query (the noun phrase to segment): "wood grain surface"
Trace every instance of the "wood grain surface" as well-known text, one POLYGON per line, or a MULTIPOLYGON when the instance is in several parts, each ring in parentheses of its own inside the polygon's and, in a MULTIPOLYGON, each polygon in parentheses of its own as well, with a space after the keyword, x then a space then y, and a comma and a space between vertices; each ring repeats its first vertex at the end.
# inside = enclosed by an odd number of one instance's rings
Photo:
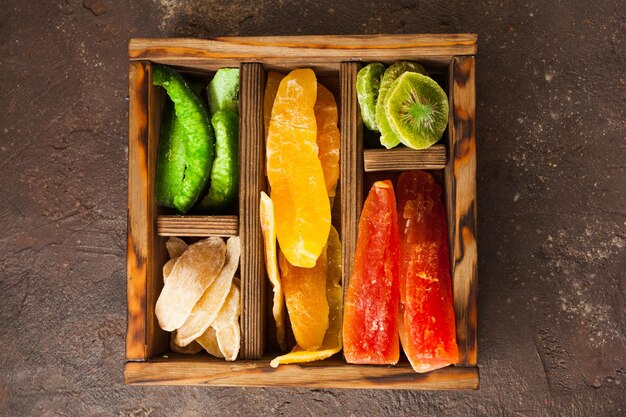
POLYGON ((421 59, 444 66, 448 64, 453 56, 476 54, 476 34, 420 34, 412 35, 301 36, 258 37, 228 37, 209 39, 175 38, 163 39, 155 38, 151 39, 141 38, 131 39, 129 43, 129 59, 134 60, 145 60, 177 66, 209 70, 213 71, 221 67, 230 66, 238 66, 242 62, 262 62, 268 69, 283 70, 297 66, 307 66, 321 72, 336 71, 340 63, 346 61, 381 61, 389 63, 403 59, 421 59))
POLYGON ((148 64, 144 62, 131 62, 129 69, 129 104, 128 187, 127 254, 127 299, 128 317, 126 341, 126 359, 131 360, 147 359, 147 354, 145 349, 146 331, 146 296, 149 262, 149 246, 150 236, 154 232, 145 221, 149 208, 148 146, 148 64))
POLYGON ((240 68, 240 140, 239 144, 240 158, 239 233, 242 245, 240 270, 241 278, 241 324, 242 336, 240 357, 244 359, 257 359, 263 355, 265 344, 265 305, 266 277, 263 253, 263 244, 259 213, 260 193, 265 187, 264 125, 263 120, 263 102, 265 83, 265 71, 260 63, 243 63, 240 68))
POLYGON ((341 150, 340 157, 340 176, 341 188, 340 192, 342 205, 341 210, 342 267, 342 284, 345 295, 352 269, 358 233, 358 226, 363 200, 363 149, 362 132, 363 126, 359 111, 356 93, 356 77, 360 67, 359 63, 350 62, 341 64, 340 71, 341 102, 340 123, 341 150))
POLYGON ((220 236, 224 237, 235 236, 239 234, 239 221, 238 216, 234 215, 211 216, 189 215, 184 216, 174 215, 161 215, 157 217, 157 232, 159 236, 182 236, 199 237, 220 236))
POLYGON ((270 357, 261 360, 226 362, 202 355, 188 356, 169 354, 167 359, 162 358, 146 362, 127 362, 124 371, 126 384, 167 385, 235 386, 327 388, 438 390, 457 389, 477 389, 479 385, 479 372, 477 367, 448 367, 425 374, 416 374, 408 363, 397 366, 382 366, 348 365, 341 360, 333 359, 307 364, 284 365, 274 368, 269 366, 270 357))
POLYGON ((441 144, 436 144, 427 149, 417 150, 404 147, 399 147, 391 149, 368 149, 364 150, 364 172, 385 171, 401 171, 418 169, 427 170, 431 170, 444 169, 447 162, 447 153, 445 145, 441 144))
POLYGON ((477 221, 476 182, 475 96, 475 57, 455 57, 451 65, 449 76, 451 116, 449 131, 449 150, 450 158, 445 170, 446 200, 451 244, 450 248, 454 301, 457 331, 457 339, 460 355, 459 364, 475 365, 477 361, 477 253, 476 229, 477 221))

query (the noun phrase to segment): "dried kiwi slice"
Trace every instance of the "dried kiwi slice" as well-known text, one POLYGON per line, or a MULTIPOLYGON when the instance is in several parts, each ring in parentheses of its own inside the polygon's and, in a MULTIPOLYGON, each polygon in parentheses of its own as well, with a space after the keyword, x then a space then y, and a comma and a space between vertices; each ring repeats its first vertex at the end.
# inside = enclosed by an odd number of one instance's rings
POLYGON ((385 114, 390 127, 403 144, 414 149, 423 149, 429 147, 440 139, 448 123, 449 104, 446 94, 440 86, 431 78, 421 74, 410 72, 406 72, 394 81, 389 90, 385 104, 385 114))
POLYGON ((373 131, 379 131, 376 119, 376 106, 381 80, 385 69, 383 63, 371 63, 359 70, 357 75, 356 86, 358 102, 360 106, 361 114, 364 123, 367 128, 373 131))
POLYGON ((385 109, 385 103, 386 97, 390 89, 392 83, 402 74, 409 71, 422 74, 426 74, 425 68, 418 63, 405 61, 400 61, 391 65, 385 72, 381 81, 376 107, 376 121, 381 134, 380 140, 382 145, 389 149, 398 145, 400 140, 391 128, 386 116, 385 109))

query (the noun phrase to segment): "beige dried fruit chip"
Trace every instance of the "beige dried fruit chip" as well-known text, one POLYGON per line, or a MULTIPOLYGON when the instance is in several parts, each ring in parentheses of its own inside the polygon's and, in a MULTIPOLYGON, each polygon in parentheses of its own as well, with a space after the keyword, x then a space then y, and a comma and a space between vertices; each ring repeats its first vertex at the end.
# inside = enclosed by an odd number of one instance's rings
POLYGON ((184 253, 188 246, 186 242, 178 237, 170 236, 166 243, 166 247, 170 258, 172 259, 180 257, 184 253))
POLYGON ((239 323, 240 309, 240 298, 239 279, 235 278, 226 300, 214 322, 196 341, 205 348, 205 350, 214 356, 224 358, 228 361, 234 361, 237 357, 239 351, 241 339, 241 333, 239 323))
POLYGON ((187 249, 176 261, 166 281, 156 304, 155 311, 160 326, 163 330, 172 331, 182 326, 190 315, 195 305, 207 289, 218 276, 224 265, 226 250, 226 246, 220 237, 212 237, 197 242, 191 245, 187 249))
POLYGON ((274 215, 273 203, 271 199, 265 192, 261 192, 260 205, 260 219, 264 242, 265 250, 264 254, 267 273, 273 288, 273 304, 272 311, 276 324, 276 334, 277 340, 282 351, 286 350, 285 331, 284 304, 284 298, 281 280, 279 273, 278 266, 276 244, 276 233, 274 215))
POLYGON ((241 333, 239 323, 239 318, 241 310, 240 303, 240 297, 239 280, 235 279, 232 285, 228 296, 215 321, 212 326, 216 331, 217 341, 221 352, 227 361, 234 361, 238 355, 241 338, 241 333))
POLYGON ((178 328, 176 339, 176 343, 181 346, 185 346, 203 334, 206 330, 215 320, 227 297, 230 290, 233 278, 239 266, 240 248, 240 241, 239 237, 235 236, 228 239, 226 246, 226 263, 216 279, 208 288, 200 298, 185 322, 182 326, 178 328))
POLYGON ((165 283, 169 278, 169 277, 178 258, 171 258, 163 267, 163 282, 165 283))
POLYGON ((195 342, 196 342, 206 350, 210 354, 214 356, 219 358, 223 358, 224 356, 219 349, 219 345, 217 339, 216 331, 213 327, 209 327, 201 336, 197 338, 195 342))
POLYGON ((173 352, 177 353, 186 354, 195 354, 201 351, 203 347, 197 342, 193 342, 188 345, 184 347, 178 346, 175 342, 175 331, 171 333, 170 342, 170 348, 173 352))

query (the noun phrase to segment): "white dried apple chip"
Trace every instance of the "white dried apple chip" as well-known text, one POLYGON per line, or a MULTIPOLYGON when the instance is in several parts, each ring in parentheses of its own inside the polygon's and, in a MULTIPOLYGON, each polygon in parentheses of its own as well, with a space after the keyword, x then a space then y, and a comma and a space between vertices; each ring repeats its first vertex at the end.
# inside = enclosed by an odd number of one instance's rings
POLYGON ((239 318, 241 310, 240 303, 240 297, 239 280, 235 278, 225 302, 212 325, 197 339, 198 343, 206 349, 211 354, 217 357, 223 357, 228 361, 234 361, 237 357, 239 351, 241 339, 241 333, 239 323, 239 318), (217 347, 219 354, 215 351, 217 347))
POLYGON ((221 353, 217 339, 216 331, 213 327, 209 327, 201 336, 197 338, 195 342, 196 342, 210 354, 216 357, 220 358, 224 358, 224 355, 221 353))
POLYGON ((179 346, 185 346, 203 334, 210 325, 214 322, 228 295, 231 287, 233 278, 239 266, 240 248, 240 241, 239 237, 235 236, 228 239, 226 246, 226 262, 219 275, 203 294, 182 326, 177 329, 176 342, 179 346))
POLYGON ((203 347, 197 342, 193 342, 188 345, 184 347, 178 346, 175 342, 175 331, 171 333, 170 342, 170 348, 173 352, 177 353, 186 354, 195 354, 201 351, 203 347))
POLYGON ((160 326, 163 330, 172 331, 182 326, 190 315, 195 305, 207 289, 218 276, 224 265, 226 250, 226 246, 220 237, 212 237, 197 242, 189 246, 181 256, 177 259, 166 281, 156 304, 155 311, 160 326))
POLYGON ((180 257, 184 253, 188 246, 186 242, 178 237, 170 236, 166 243, 166 247, 170 258, 172 259, 180 257))

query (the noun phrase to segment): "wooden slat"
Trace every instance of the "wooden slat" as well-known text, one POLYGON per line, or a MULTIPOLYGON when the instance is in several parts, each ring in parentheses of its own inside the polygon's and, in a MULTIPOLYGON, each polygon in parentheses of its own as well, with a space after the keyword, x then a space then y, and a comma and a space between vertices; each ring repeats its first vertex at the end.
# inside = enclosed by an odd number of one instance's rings
POLYGON ((449 137, 450 159, 445 169, 446 199, 449 225, 453 225, 451 232, 451 261, 457 333, 460 357, 459 363, 465 365, 475 365, 477 361, 477 253, 476 229, 477 221, 476 182, 475 96, 475 57, 455 57, 451 65, 449 84, 451 91, 451 118, 449 128, 450 133, 449 137))
POLYGON ((416 169, 431 170, 444 169, 447 161, 447 154, 445 145, 437 144, 427 149, 419 150, 405 148, 383 149, 368 149, 364 151, 364 168, 366 172, 383 171, 403 171, 416 169))
POLYGON ((340 69, 341 97, 341 116, 340 127, 341 143, 340 164, 341 200, 342 204, 341 211, 342 266, 342 282, 344 294, 346 294, 351 273, 358 232, 358 226, 363 200, 363 155, 362 124, 356 94, 356 76, 361 64, 350 62, 352 63, 342 63, 340 69))
POLYGON ((479 372, 477 367, 449 367, 425 374, 416 374, 408 364, 390 367, 382 366, 347 365, 343 361, 331 359, 311 364, 293 365, 282 365, 275 369, 269 366, 269 357, 262 360, 226 362, 209 358, 205 356, 195 356, 184 357, 168 354, 169 358, 143 362, 127 362, 124 371, 126 384, 151 385, 183 385, 228 386, 286 387, 329 388, 385 389, 430 390, 459 389, 477 389, 479 385, 479 372))
POLYGON ((146 226, 150 230, 148 271, 146 297, 146 354, 148 358, 153 357, 169 350, 169 334, 160 328, 155 312, 156 303, 163 286, 162 267, 169 258, 166 254, 165 237, 158 236, 155 225, 158 214, 158 208, 156 204, 156 188, 155 183, 158 146, 161 122, 166 95, 162 89, 152 85, 152 66, 148 65, 148 169, 147 176, 149 185, 147 192, 148 213, 143 221, 150 223, 146 226))
POLYGON ((266 281, 263 254, 263 246, 259 215, 260 193, 264 188, 264 139, 263 102, 265 82, 265 72, 261 64, 255 63, 242 63, 240 69, 240 160, 239 233, 242 247, 240 268, 241 276, 241 301, 242 305, 241 320, 242 340, 240 357, 244 359, 257 359, 263 355, 265 343, 265 297, 266 281))
POLYGON ((128 306, 128 320, 126 350, 127 359, 145 359, 163 352, 168 348, 167 334, 159 328, 154 312, 154 305, 162 287, 160 276, 160 269, 164 261, 164 241, 156 235, 156 212, 154 178, 156 162, 156 155, 163 97, 151 86, 151 68, 148 62, 136 62, 130 64, 129 79, 129 145, 128 228, 127 290, 128 306))
POLYGON ((239 225, 238 216, 233 215, 215 216, 188 216, 166 215, 162 215, 157 217, 157 228, 159 236, 190 236, 199 237, 220 236, 224 237, 235 236, 239 234, 239 225))
POLYGON ((433 59, 449 62, 453 56, 476 54, 476 34, 415 34, 410 35, 307 36, 289 37, 236 37, 205 39, 179 38, 161 39, 147 39, 143 38, 131 39, 129 45, 129 59, 134 60, 146 60, 173 65, 212 70, 226 66, 236 66, 241 62, 261 62, 275 69, 306 65, 317 69, 317 67, 330 69, 342 62, 358 60, 391 62, 402 59, 433 59))
POLYGON ((148 214, 148 155, 148 81, 147 64, 143 62, 131 62, 129 69, 129 93, 128 194, 127 247, 127 293, 128 315, 126 342, 126 358, 130 360, 145 359, 146 355, 145 347, 146 331, 146 284, 148 277, 149 240, 151 234, 150 225, 145 220, 148 214))

